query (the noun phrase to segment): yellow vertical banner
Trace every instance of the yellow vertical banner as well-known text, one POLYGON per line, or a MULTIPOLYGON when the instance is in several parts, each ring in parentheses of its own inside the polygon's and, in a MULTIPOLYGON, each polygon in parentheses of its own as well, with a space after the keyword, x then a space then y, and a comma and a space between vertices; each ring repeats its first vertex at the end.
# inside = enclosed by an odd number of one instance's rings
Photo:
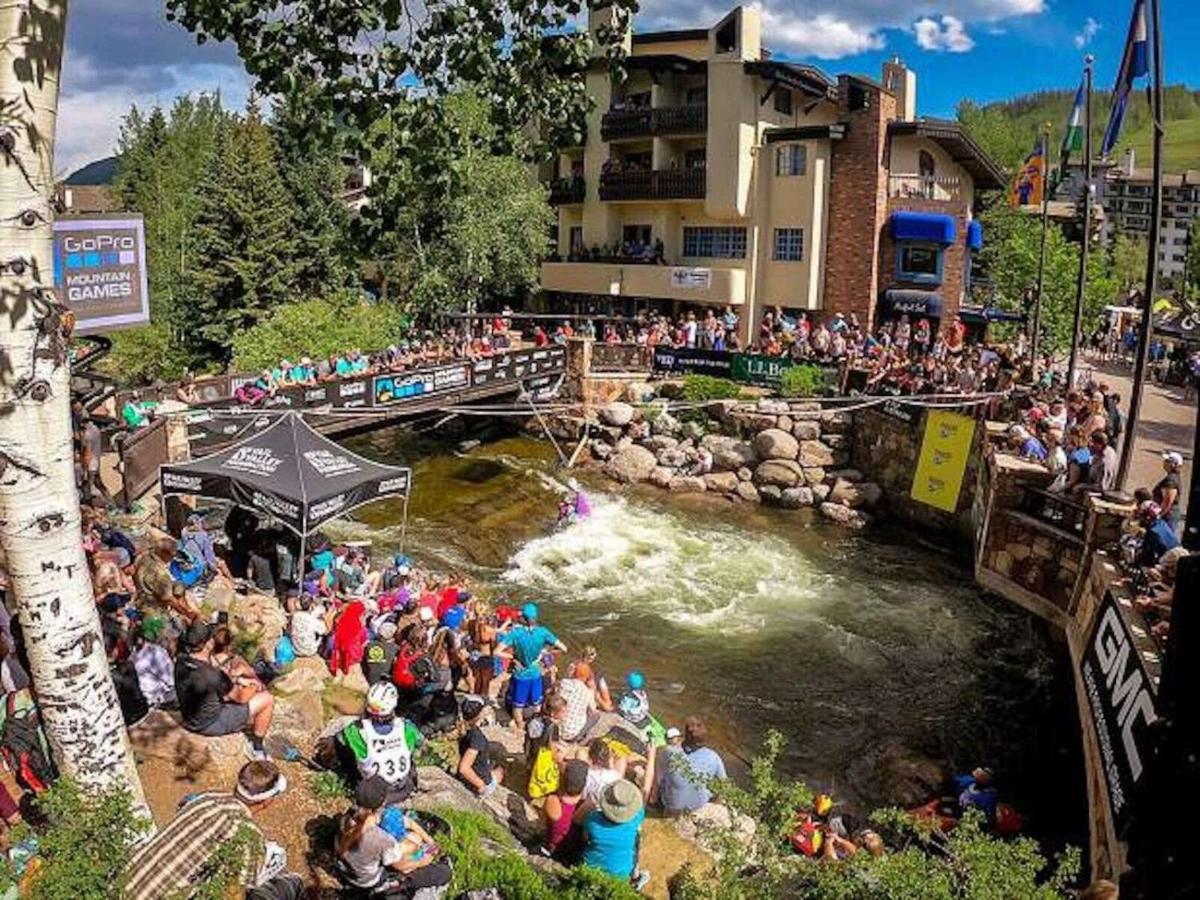
POLYGON ((924 435, 911 493, 912 499, 951 513, 956 511, 976 425, 972 417, 940 410, 930 410, 927 417, 924 435))

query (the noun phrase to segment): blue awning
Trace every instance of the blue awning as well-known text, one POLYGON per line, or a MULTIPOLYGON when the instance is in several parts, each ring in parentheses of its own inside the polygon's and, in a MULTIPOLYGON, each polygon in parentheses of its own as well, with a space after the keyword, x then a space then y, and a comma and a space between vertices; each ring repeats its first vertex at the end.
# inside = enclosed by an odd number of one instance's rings
POLYGON ((953 216, 945 214, 903 211, 893 213, 890 220, 893 240, 905 240, 930 242, 948 245, 954 243, 956 238, 956 221, 953 216))
POLYGON ((881 317, 897 317, 901 315, 934 318, 941 318, 943 299, 935 292, 899 289, 885 290, 880 299, 878 311, 881 317))
POLYGON ((973 220, 968 223, 967 240, 968 247, 973 250, 978 250, 982 248, 983 244, 983 231, 981 222, 977 220, 973 220))

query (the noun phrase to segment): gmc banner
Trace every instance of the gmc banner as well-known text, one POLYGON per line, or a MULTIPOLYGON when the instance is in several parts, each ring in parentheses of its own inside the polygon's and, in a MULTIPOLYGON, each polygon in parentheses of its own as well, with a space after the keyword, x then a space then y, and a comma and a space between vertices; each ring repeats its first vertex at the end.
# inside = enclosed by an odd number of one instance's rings
POLYGON ((75 334, 84 335, 106 332, 145 324, 150 321, 143 218, 139 214, 123 213, 111 216, 97 216, 85 219, 62 218, 55 221, 53 227, 53 252, 55 289, 63 303, 76 314, 75 334))
POLYGON ((1129 823, 1132 803, 1137 789, 1151 760, 1148 727, 1156 721, 1156 688, 1142 665, 1141 653, 1118 602, 1110 589, 1099 608, 1093 632, 1080 662, 1081 679, 1091 708, 1106 783, 1110 809, 1119 834, 1123 833, 1129 823))

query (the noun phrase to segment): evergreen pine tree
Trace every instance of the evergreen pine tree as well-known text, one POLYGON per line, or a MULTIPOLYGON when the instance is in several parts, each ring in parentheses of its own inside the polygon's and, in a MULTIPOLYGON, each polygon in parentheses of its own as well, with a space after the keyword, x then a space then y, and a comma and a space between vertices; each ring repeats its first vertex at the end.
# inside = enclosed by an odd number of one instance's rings
POLYGON ((280 162, 274 138, 263 121, 256 101, 252 99, 245 114, 222 137, 199 191, 202 199, 197 222, 197 296, 189 305, 190 333, 206 357, 227 362, 231 353, 230 341, 234 333, 252 326, 272 309, 291 298, 295 283, 299 245, 296 233, 297 212, 280 170, 280 162))

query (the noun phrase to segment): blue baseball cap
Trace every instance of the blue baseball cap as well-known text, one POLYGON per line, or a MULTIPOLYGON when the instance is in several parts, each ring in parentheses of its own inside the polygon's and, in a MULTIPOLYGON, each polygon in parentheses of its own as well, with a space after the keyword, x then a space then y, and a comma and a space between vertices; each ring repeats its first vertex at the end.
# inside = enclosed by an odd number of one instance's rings
POLYGON ((442 617, 442 624, 451 629, 456 629, 460 627, 465 617, 465 609, 461 606, 455 605, 446 610, 442 617))
POLYGON ((539 610, 537 604, 530 602, 522 606, 522 616, 529 621, 536 621, 539 617, 539 610))

